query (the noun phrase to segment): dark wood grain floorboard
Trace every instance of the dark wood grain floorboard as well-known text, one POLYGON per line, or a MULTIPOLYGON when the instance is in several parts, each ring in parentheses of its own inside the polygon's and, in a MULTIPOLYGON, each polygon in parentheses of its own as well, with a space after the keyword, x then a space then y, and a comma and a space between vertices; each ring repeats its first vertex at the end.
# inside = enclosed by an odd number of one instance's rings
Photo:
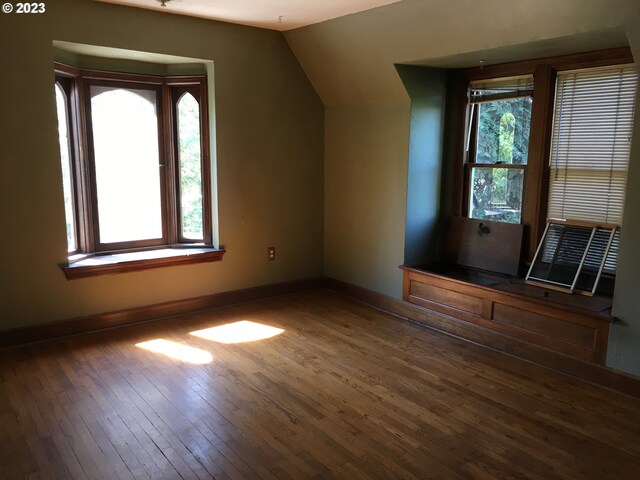
POLYGON ((406 322, 326 290, 317 290, 212 310, 126 328, 2 350, 0 362, 0 479, 107 479, 267 479, 271 480, 332 479, 602 479, 637 480, 640 470, 640 400, 603 389, 406 322), (245 320, 284 329, 282 334, 256 342, 225 344, 190 335, 193 331, 245 320), (211 353, 211 363, 194 364, 140 348, 135 344, 161 338, 211 353))

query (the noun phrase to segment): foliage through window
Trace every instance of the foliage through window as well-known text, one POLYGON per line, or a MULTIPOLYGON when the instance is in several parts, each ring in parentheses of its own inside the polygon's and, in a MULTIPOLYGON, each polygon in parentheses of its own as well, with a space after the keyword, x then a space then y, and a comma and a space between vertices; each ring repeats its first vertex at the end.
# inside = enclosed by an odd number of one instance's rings
MULTIPOLYGON (((622 220, 638 78, 630 48, 621 48, 462 70, 457 88, 460 96, 467 94, 467 101, 458 109, 465 134, 458 142, 462 159, 454 167, 453 213, 457 215, 508 222, 521 223, 525 226, 523 241, 524 261, 533 260, 548 219, 620 225, 622 220)), ((622 231, 617 227, 602 272, 608 281, 600 283, 609 291, 616 266, 618 247, 622 231)), ((587 259, 585 268, 592 268, 587 259)), ((595 243, 601 243, 597 234, 595 243)))
POLYGON ((499 80, 474 84, 470 86, 469 128, 467 146, 467 192, 469 217, 473 218, 514 223, 521 223, 524 177, 527 165, 532 103, 532 88, 531 77, 526 78, 499 80))
POLYGON ((200 124, 199 106, 192 94, 186 92, 177 103, 177 127, 179 147, 178 151, 181 218, 181 228, 182 236, 186 239, 197 239, 203 236, 203 210, 201 153, 200 124))
POLYGON ((206 78, 201 76, 183 77, 161 77, 78 70, 57 64, 55 85, 58 117, 68 248, 70 254, 79 253, 109 252, 179 244, 212 245, 209 187, 210 174, 207 143, 206 78))

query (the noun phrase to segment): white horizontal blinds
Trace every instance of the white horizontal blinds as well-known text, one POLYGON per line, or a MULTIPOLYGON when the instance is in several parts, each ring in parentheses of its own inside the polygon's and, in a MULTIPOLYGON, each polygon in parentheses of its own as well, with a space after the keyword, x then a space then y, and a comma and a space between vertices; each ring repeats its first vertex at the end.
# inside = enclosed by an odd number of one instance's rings
POLYGON ((515 98, 525 96, 532 96, 533 92, 533 76, 529 75, 528 76, 512 77, 498 79, 475 81, 470 83, 469 92, 469 100, 471 104, 504 99, 515 98))
MULTIPOLYGON (((621 224, 622 220, 638 77, 634 65, 611 67, 558 73, 550 159, 550 178, 548 204, 548 218, 568 219, 621 224)), ((605 267, 609 271, 615 271, 618 238, 616 238, 605 267)))

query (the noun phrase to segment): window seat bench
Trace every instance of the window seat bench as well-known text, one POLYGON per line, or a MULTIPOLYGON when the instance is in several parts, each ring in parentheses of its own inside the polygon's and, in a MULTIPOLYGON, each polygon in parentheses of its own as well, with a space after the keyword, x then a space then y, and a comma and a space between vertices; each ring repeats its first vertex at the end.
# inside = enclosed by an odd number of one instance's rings
POLYGON ((440 263, 413 267, 401 266, 403 273, 403 300, 465 322, 469 322, 536 345, 579 359, 602 365, 605 363, 609 329, 613 318, 611 314, 612 297, 600 295, 590 297, 550 290, 525 283, 523 279, 452 264, 440 263))

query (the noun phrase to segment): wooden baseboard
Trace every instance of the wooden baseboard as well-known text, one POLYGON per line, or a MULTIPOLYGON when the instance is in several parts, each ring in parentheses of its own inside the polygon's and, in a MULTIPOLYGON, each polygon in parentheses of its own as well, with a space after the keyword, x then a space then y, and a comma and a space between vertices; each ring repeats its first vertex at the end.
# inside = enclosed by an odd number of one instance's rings
POLYGON ((123 326, 201 310, 252 301, 312 289, 325 287, 345 295, 357 301, 418 324, 536 364, 573 377, 640 398, 640 378, 602 366, 576 359, 502 334, 494 331, 350 284, 330 278, 316 278, 268 285, 233 291, 98 314, 55 323, 9 330, 0 332, 0 348, 8 347, 123 326))
POLYGON ((640 378, 607 367, 584 361, 517 339, 466 321, 457 319, 413 304, 392 298, 354 285, 326 277, 324 286, 360 302, 437 331, 501 352, 575 378, 640 398, 640 378))
POLYGON ((323 277, 261 286, 186 299, 104 313, 47 324, 3 331, 0 332, 0 349, 23 344, 30 343, 128 325, 206 309, 253 301, 270 297, 323 287, 324 283, 323 277))

